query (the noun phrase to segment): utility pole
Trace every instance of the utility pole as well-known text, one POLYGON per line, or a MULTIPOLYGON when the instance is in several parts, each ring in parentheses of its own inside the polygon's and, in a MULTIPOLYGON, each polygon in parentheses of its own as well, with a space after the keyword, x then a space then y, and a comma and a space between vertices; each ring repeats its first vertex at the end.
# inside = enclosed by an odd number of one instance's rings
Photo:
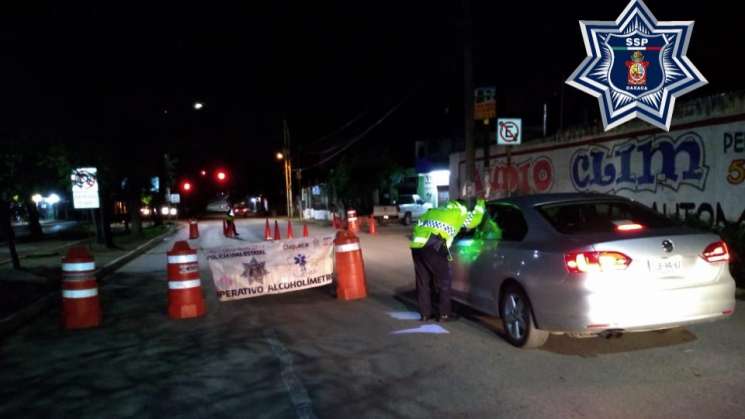
POLYGON ((474 187, 475 165, 474 117, 474 99, 473 76, 472 40, 471 25, 470 0, 462 0, 463 8, 463 21, 462 25, 464 70, 464 128, 465 150, 465 178, 466 192, 467 196, 463 197, 471 201, 475 199, 474 187))
POLYGON ((543 124, 542 134, 543 138, 545 138, 547 134, 547 115, 548 111, 546 102, 544 102, 543 107, 543 124))
POLYGON ((287 120, 283 118, 283 138, 284 158, 283 162, 285 182, 287 212, 288 218, 293 218, 292 176, 292 168, 290 150, 290 135, 287 120))

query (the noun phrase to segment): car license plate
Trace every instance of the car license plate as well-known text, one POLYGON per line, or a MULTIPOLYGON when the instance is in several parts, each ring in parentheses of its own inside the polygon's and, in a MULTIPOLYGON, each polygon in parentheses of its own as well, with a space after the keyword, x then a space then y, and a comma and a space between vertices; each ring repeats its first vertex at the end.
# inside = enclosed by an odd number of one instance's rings
POLYGON ((674 275, 680 273, 682 266, 682 257, 678 255, 679 256, 675 256, 664 258, 653 258, 649 260, 649 266, 650 272, 659 275, 674 275))

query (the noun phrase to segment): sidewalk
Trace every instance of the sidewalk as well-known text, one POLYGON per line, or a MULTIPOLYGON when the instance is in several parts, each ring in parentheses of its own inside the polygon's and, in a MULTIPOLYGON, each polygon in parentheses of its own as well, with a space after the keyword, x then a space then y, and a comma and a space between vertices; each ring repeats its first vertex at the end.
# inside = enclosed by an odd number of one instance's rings
POLYGON ((68 247, 75 244, 84 244, 88 246, 96 264, 96 277, 100 279, 159 242, 161 238, 176 231, 182 224, 178 223, 144 229, 144 237, 138 238, 131 235, 118 235, 114 236, 115 249, 108 249, 104 246, 87 240, 63 243, 57 240, 50 240, 43 247, 35 246, 35 252, 28 253, 21 260, 22 270, 14 270, 10 263, 0 264, 0 337, 22 325, 25 319, 34 316, 45 309, 55 300, 60 288, 61 274, 61 260, 66 253, 68 247))

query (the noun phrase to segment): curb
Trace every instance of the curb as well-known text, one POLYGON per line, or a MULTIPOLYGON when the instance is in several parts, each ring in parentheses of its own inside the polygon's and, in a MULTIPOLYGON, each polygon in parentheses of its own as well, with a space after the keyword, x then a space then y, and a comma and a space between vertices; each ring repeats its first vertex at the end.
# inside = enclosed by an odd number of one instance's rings
MULTIPOLYGON (((87 238, 73 242, 63 245, 48 250, 55 251, 77 245, 86 242, 93 240, 94 239, 87 238)), ((11 263, 13 259, 8 259, 0 260, 0 265, 11 263)), ((28 254, 24 255, 19 255, 19 260, 25 259, 34 255, 28 254)))
MULTIPOLYGON (((17 330, 34 319, 39 315, 50 308, 59 297, 59 292, 53 291, 41 296, 41 297, 26 307, 11 315, 3 319, 0 319, 0 341, 17 330)), ((102 282, 104 278, 135 258, 156 246, 162 239, 178 232, 183 226, 179 224, 171 228, 167 231, 114 260, 103 267, 96 270, 95 275, 98 282, 102 282)))
POLYGON ((110 262, 97 270, 95 274, 96 278, 101 283, 105 277, 114 272, 126 264, 154 247, 164 238, 174 234, 184 227, 182 224, 177 224, 162 234, 151 239, 147 242, 110 262))

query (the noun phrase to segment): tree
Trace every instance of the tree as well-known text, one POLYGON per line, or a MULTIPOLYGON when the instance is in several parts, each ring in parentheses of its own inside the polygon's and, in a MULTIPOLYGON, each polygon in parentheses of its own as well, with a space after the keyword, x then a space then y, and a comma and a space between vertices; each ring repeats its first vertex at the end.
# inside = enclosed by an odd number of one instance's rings
POLYGON ((29 227, 32 238, 38 239, 43 236, 36 204, 31 198, 33 191, 60 187, 65 179, 64 174, 69 172, 69 161, 67 149, 63 146, 48 142, 44 142, 32 137, 23 140, 9 141, 0 149, 0 217, 0 227, 8 238, 8 244, 12 259, 14 268, 19 269, 20 265, 15 247, 15 236, 10 219, 10 207, 12 199, 16 197, 25 207, 29 216, 29 227))

